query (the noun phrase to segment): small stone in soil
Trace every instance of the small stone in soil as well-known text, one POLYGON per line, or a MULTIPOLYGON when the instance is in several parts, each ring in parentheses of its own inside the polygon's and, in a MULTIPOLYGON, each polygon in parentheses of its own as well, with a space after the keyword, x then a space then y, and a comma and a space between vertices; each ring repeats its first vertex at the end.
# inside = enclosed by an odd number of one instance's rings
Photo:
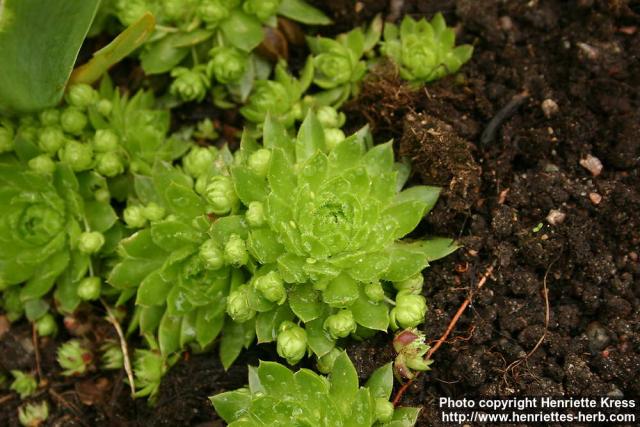
POLYGON ((565 213, 559 210, 553 209, 551 209, 548 214, 546 218, 547 222, 551 225, 555 226, 563 223, 566 217, 565 213))
POLYGON ((586 334, 589 340, 589 349, 594 353, 600 351, 606 347, 610 343, 610 338, 606 330, 599 322, 595 321, 589 324, 586 329, 586 334))
POLYGON ((559 112, 559 107, 557 103, 552 99, 548 98, 543 101, 541 105, 541 108, 545 116, 545 117, 550 118, 559 112))
POLYGON ((586 169, 595 177, 600 175, 602 171, 603 167, 602 162, 596 157, 590 154, 583 158, 579 161, 580 165, 586 169))
POLYGON ((602 196, 599 194, 594 192, 590 192, 592 193, 589 193, 589 198, 594 205, 596 205, 600 204, 602 200, 602 196))

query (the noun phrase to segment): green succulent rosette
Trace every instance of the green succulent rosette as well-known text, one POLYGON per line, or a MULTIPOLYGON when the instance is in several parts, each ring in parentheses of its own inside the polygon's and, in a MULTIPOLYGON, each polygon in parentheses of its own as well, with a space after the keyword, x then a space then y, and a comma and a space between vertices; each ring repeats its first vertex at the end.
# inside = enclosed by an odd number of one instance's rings
POLYGON ((18 136, 17 146, 24 163, 12 157, 4 157, 0 163, 0 288, 2 292, 3 306, 11 319, 15 319, 26 313, 29 320, 35 321, 46 316, 50 305, 44 298, 53 290, 58 309, 64 312, 72 312, 82 300, 77 291, 83 279, 93 271, 94 263, 111 252, 120 236, 120 227, 114 227, 118 218, 108 201, 97 200, 94 196, 94 188, 105 185, 102 177, 92 172, 85 172, 76 176, 68 164, 56 162, 50 174, 45 174, 31 170, 23 164, 28 160, 28 141, 18 136))
MULTIPOLYGON (((434 205, 440 192, 437 187, 415 186, 401 191, 406 175, 394 161, 391 143, 371 147, 368 132, 364 130, 341 141, 330 151, 325 147, 324 131, 314 114, 310 113, 302 124, 296 138, 291 139, 280 124, 269 119, 264 123, 263 147, 245 137, 231 170, 236 192, 243 205, 249 207, 244 214, 247 227, 247 248, 257 266, 253 277, 243 290, 244 298, 228 299, 227 312, 239 323, 247 319, 235 315, 240 305, 255 312, 256 334, 259 342, 278 341, 280 354, 293 363, 300 359, 299 344, 306 341, 308 351, 321 358, 334 348, 336 339, 353 333, 366 335, 375 330, 386 331, 390 325, 390 312, 394 304, 395 284, 416 277, 431 261, 447 255, 457 248, 451 239, 403 240, 434 205), (295 333, 297 340, 292 340, 291 328, 281 328, 281 323, 299 321, 307 334, 295 333), (261 280, 262 275, 270 275, 269 280, 261 280), (279 341, 286 340, 287 347, 279 341)), ((393 312, 393 326, 410 327, 422 323, 426 309, 423 298, 416 294, 414 300, 405 296, 399 312, 393 312)), ((421 287, 410 292, 420 294, 421 287)))
POLYGON ((340 352, 336 358, 333 371, 326 377, 304 368, 293 372, 284 366, 274 362, 260 362, 259 367, 249 367, 249 383, 247 387, 219 394, 210 398, 218 415, 224 419, 230 427, 291 426, 315 426, 338 427, 345 426, 410 427, 415 425, 420 409, 413 407, 394 407, 390 401, 393 385, 393 376, 391 364, 387 364, 376 370, 364 385, 360 386, 356 370, 346 353, 340 352))
POLYGON ((470 59, 474 48, 470 45, 455 46, 455 31, 451 28, 447 28, 443 15, 438 12, 430 22, 425 19, 417 21, 409 16, 404 17, 399 27, 390 23, 385 24, 381 49, 382 54, 390 58, 398 65, 401 77, 413 83, 424 83, 439 79, 447 75, 456 73, 464 63, 470 59))
POLYGON ((121 242, 118 249, 119 259, 109 275, 108 283, 122 291, 119 304, 135 297, 136 314, 130 330, 138 329, 142 334, 157 337, 159 351, 165 358, 191 344, 200 350, 206 348, 223 332, 221 356, 225 366, 231 365, 246 342, 236 343, 238 325, 225 318, 225 301, 229 293, 245 282, 245 273, 240 268, 248 264, 248 254, 242 254, 243 239, 247 238, 247 231, 241 217, 233 214, 238 208, 232 186, 230 195, 224 191, 227 177, 222 174, 233 157, 227 150, 195 150, 183 159, 184 170, 199 175, 199 180, 166 162, 157 162, 150 176, 134 175, 134 194, 130 197, 124 213, 125 220, 133 233, 121 242))

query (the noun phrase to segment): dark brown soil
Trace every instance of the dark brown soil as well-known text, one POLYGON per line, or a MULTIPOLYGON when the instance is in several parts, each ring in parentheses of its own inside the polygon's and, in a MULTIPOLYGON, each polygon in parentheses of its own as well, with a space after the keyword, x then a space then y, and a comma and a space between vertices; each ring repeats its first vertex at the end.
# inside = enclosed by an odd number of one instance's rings
MULTIPOLYGON (((391 65, 382 66, 364 85, 361 98, 347 106, 352 128, 369 121, 380 141, 394 137, 399 154, 410 157, 414 167, 413 182, 443 185, 444 195, 417 233, 457 236, 464 248, 425 271, 430 312, 423 330, 432 341, 441 336, 455 312, 491 264, 496 268, 483 289, 473 293, 472 302, 445 345, 434 355, 433 370, 412 385, 400 404, 423 405, 420 426, 440 425, 436 400, 442 396, 587 395, 640 396, 640 116, 640 3, 622 0, 530 1, 471 0, 407 1, 355 1, 316 2, 335 18, 336 25, 321 31, 331 35, 373 18, 374 14, 428 16, 443 10, 448 22, 458 25, 460 41, 475 44, 475 54, 461 76, 444 79, 415 93, 400 84, 391 65), (597 177, 579 163, 589 154, 598 158, 604 167, 597 177), (545 328, 545 286, 548 290, 549 322, 545 328), (554 112, 541 106, 548 98, 558 105, 554 112), (552 209, 561 213, 547 219, 552 209)), ((51 355, 52 343, 41 342, 42 368, 57 394, 46 394, 55 407, 50 425, 169 426, 220 425, 206 397, 246 383, 246 364, 274 355, 272 347, 249 351, 228 373, 223 372, 215 354, 194 356, 181 360, 164 381, 155 410, 140 401, 132 402, 121 384, 122 372, 111 376, 95 373, 75 382, 61 379, 51 355), (78 383, 103 377, 108 381, 105 396, 93 405, 82 405, 78 383)), ((0 339, 0 369, 34 367, 30 328, 18 325, 0 339)), ((363 379, 376 367, 391 360, 390 337, 380 335, 371 341, 350 344, 349 351, 363 379)), ((17 396, 1 391, 0 425, 16 425, 17 396)))

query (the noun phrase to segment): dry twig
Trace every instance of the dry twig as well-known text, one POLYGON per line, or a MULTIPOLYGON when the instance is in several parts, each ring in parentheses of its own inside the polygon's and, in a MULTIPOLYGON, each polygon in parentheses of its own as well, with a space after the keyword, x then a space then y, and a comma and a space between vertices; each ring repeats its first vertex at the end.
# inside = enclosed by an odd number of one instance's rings
POLYGON ((101 301, 107 312, 107 316, 108 320, 114 327, 116 331, 120 341, 121 349, 123 354, 123 358, 124 368, 128 378, 132 396, 136 395, 135 394, 135 388, 134 377, 129 355, 128 347, 127 342, 121 327, 117 319, 114 315, 110 307, 106 304, 104 300, 101 301))

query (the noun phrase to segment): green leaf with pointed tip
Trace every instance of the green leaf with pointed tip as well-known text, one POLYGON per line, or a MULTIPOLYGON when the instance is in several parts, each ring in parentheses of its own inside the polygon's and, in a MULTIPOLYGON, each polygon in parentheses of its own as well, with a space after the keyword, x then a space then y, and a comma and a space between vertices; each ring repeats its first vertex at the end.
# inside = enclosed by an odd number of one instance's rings
POLYGON ((278 14, 295 21, 310 25, 328 25, 332 23, 331 19, 326 16, 323 12, 310 5, 303 0, 282 0, 278 9, 278 14))
POLYGON ((356 397, 359 387, 359 383, 357 373, 353 365, 346 352, 342 352, 336 359, 330 375, 330 384, 331 382, 330 394, 332 399, 337 405, 344 416, 349 416, 351 412, 351 405, 356 397))
POLYGON ((405 280, 421 271, 428 266, 428 261, 427 257, 421 249, 411 244, 401 243, 396 243, 389 248, 390 266, 383 276, 384 280, 395 281, 400 281, 405 280))
POLYGON ((272 310, 260 313, 256 316, 256 333, 258 344, 275 341, 277 337, 279 327, 282 322, 293 320, 294 316, 293 313, 286 303, 272 310))
POLYGON ((460 247, 454 240, 447 238, 442 238, 436 237, 413 243, 416 248, 419 248, 426 257, 429 262, 437 260, 446 256, 454 252, 460 247))
POLYGON ((426 215, 435 205, 441 192, 441 187, 427 186, 413 186, 399 193, 395 198, 394 203, 398 204, 410 201, 420 201, 424 203, 425 207, 425 211, 422 215, 426 215))
POLYGON ((268 180, 272 193, 284 200, 289 200, 292 196, 297 184, 297 180, 291 164, 282 150, 278 149, 274 149, 272 153, 271 163, 268 173, 268 180))
POLYGON ((365 295, 361 288, 359 297, 350 307, 356 323, 370 329, 384 331, 388 330, 389 322, 388 306, 383 302, 379 302, 375 303, 370 301, 365 295))
POLYGON ((390 172, 393 168, 394 161, 394 157, 392 145, 392 142, 388 142, 384 144, 380 144, 375 146, 367 152, 365 154, 362 161, 367 168, 368 172, 373 176, 390 172))
POLYGON ((103 233, 113 226, 117 220, 117 216, 114 210, 110 204, 92 201, 87 201, 85 204, 85 217, 91 230, 103 233))
POLYGON ((226 370, 231 366, 240 353, 244 345, 244 328, 242 324, 235 322, 228 318, 224 322, 219 350, 219 355, 224 368, 226 370))
POLYGON ((265 393, 276 398, 285 396, 291 393, 291 388, 294 383, 294 376, 292 371, 279 363, 266 361, 261 361, 259 366, 257 369, 257 373, 261 384, 264 389, 265 393))
POLYGON ((368 389, 364 388, 358 390, 351 406, 350 412, 351 416, 347 417, 344 424, 345 427, 370 427, 375 420, 372 405, 376 404, 371 400, 371 395, 368 389))
POLYGON ((200 215, 203 215, 205 211, 205 206, 203 200, 190 188, 172 182, 165 190, 164 197, 167 206, 172 213, 184 218, 190 219, 200 215))
POLYGON ((301 163, 312 157, 318 151, 322 152, 326 151, 324 131, 315 114, 310 110, 309 112, 300 126, 295 144, 296 150, 296 159, 297 163, 301 163))
POLYGON ((224 313, 216 314, 216 304, 205 306, 198 308, 196 323, 196 339, 200 347, 204 348, 213 342, 222 329, 224 321, 224 313))
POLYGON ((234 9, 228 18, 221 23, 220 28, 225 38, 230 44, 239 49, 250 52, 258 46, 264 38, 264 34, 261 22, 255 16, 245 13, 240 9, 234 9))
POLYGON ((181 316, 172 316, 166 311, 160 322, 158 333, 159 346, 161 352, 165 357, 180 349, 181 320, 182 321, 181 316))
POLYGON ((390 206, 382 212, 382 221, 389 222, 394 222, 397 226, 392 236, 394 240, 399 239, 403 237, 415 229, 423 217, 423 214, 426 208, 426 204, 422 201, 416 200, 407 200, 390 206))
POLYGON ((359 286, 356 280, 345 274, 342 274, 331 281, 330 281, 326 289, 322 293, 323 301, 333 307, 345 307, 354 303, 359 298, 359 286))
POLYGON ((165 303, 166 299, 174 284, 171 282, 163 278, 159 270, 151 272, 141 283, 137 291, 136 305, 147 306, 163 305, 165 303))
POLYGON ((266 228, 251 230, 248 240, 248 248, 252 256, 254 256, 261 264, 269 264, 277 261, 278 257, 283 254, 284 248, 282 244, 278 242, 278 235, 270 229, 266 228))
POLYGON ((291 309, 299 319, 306 323, 318 318, 323 314, 325 307, 320 297, 320 293, 312 288, 314 287, 309 283, 305 284, 297 284, 292 287, 288 295, 288 299, 291 309))
POLYGON ((231 172, 237 195, 244 204, 248 206, 250 202, 255 201, 263 202, 266 198, 268 193, 266 180, 264 178, 257 175, 247 168, 242 166, 235 166, 231 168, 231 172))
POLYGON ((26 301, 44 296, 51 290, 56 280, 65 270, 69 264, 70 260, 69 252, 65 250, 56 253, 51 256, 43 263, 39 265, 34 274, 25 284, 20 291, 20 300, 26 301))
POLYGON ((0 68, 0 109, 24 112, 32 112, 56 105, 61 98, 81 47, 97 11, 100 0, 88 0, 72 2, 65 0, 4 0, 0 5, 0 57, 2 61, 0 68))
POLYGON ((379 398, 390 399, 393 388, 393 384, 394 380, 392 362, 390 362, 377 369, 373 373, 369 378, 365 386, 370 390, 372 397, 379 398))
POLYGON ((395 409, 392 421, 382 424, 382 427, 412 427, 416 424, 421 408, 415 407, 400 407, 395 409))
POLYGON ((148 307, 140 307, 140 329, 141 333, 155 334, 156 330, 158 327, 166 310, 164 306, 152 306, 148 307))
POLYGON ((305 323, 305 327, 309 348, 319 357, 323 356, 331 351, 335 346, 335 342, 324 329, 323 325, 326 316, 324 316, 305 323))
POLYGON ((163 220, 152 224, 150 229, 152 238, 156 245, 168 251, 174 251, 185 246, 199 243, 204 240, 203 234, 194 229, 190 224, 177 220, 163 220))
POLYGON ((219 394, 209 398, 214 406, 216 413, 228 423, 234 422, 243 416, 249 411, 251 404, 251 393, 246 389, 241 389, 232 391, 219 394))

